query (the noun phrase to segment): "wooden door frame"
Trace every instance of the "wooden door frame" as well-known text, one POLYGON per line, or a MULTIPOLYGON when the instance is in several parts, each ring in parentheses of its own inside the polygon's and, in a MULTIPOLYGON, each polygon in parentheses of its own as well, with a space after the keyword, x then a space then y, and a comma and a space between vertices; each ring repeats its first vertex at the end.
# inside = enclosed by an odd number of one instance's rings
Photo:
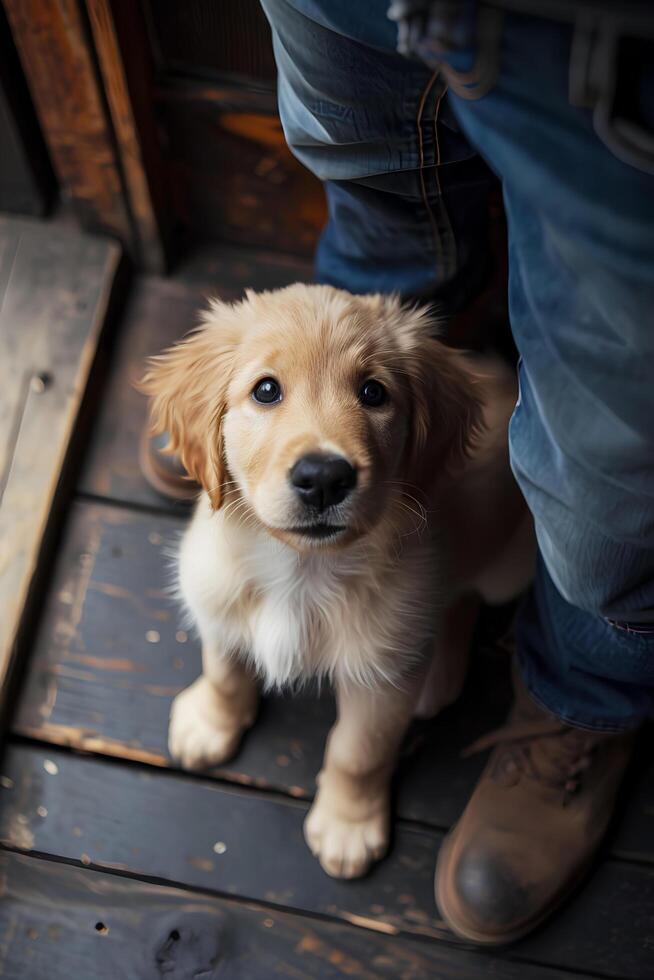
POLYGON ((154 70, 141 4, 132 0, 2 0, 63 197, 70 201, 83 227, 106 232, 118 239, 138 266, 150 272, 164 272, 169 264, 171 246, 164 168, 153 111, 154 70))

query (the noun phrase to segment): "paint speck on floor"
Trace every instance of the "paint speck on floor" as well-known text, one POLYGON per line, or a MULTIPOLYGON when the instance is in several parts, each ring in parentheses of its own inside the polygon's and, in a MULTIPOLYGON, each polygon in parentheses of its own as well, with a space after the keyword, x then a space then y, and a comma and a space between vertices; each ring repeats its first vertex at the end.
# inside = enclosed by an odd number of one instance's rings
POLYGON ((199 857, 189 857, 189 863, 194 867, 201 871, 209 873, 214 870, 214 864, 210 859, 199 857))

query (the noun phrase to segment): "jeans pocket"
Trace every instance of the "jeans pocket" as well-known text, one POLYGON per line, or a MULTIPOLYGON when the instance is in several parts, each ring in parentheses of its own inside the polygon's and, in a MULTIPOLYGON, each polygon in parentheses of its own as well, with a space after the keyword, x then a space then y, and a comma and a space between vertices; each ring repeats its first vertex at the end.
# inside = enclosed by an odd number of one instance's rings
POLYGON ((654 174, 654 32, 636 35, 637 25, 622 24, 619 17, 590 17, 579 17, 575 30, 571 52, 569 86, 571 104, 592 110, 594 130, 607 148, 620 160, 646 173, 654 174))

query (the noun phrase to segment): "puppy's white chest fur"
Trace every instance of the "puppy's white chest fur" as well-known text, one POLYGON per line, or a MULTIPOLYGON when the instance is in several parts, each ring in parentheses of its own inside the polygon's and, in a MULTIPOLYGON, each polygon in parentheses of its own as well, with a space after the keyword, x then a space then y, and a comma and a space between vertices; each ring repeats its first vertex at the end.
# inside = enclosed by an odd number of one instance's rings
POLYGON ((275 548, 264 542, 263 556, 264 564, 268 559, 268 567, 261 569, 255 580, 256 599, 249 620, 250 655, 268 682, 282 684, 295 679, 308 670, 314 674, 328 668, 326 661, 330 638, 327 626, 331 616, 339 614, 337 607, 343 605, 344 576, 332 564, 316 555, 301 559, 288 548, 275 542, 275 548))
POLYGON ((424 588, 424 563, 406 563, 400 574, 378 555, 371 561, 371 544, 333 553, 323 551, 301 555, 261 530, 235 525, 212 512, 203 500, 181 545, 179 573, 181 593, 204 638, 209 635, 219 653, 249 658, 268 686, 281 686, 308 676, 340 677, 368 684, 384 680, 394 682, 419 654, 430 631, 431 619, 419 597, 424 588))

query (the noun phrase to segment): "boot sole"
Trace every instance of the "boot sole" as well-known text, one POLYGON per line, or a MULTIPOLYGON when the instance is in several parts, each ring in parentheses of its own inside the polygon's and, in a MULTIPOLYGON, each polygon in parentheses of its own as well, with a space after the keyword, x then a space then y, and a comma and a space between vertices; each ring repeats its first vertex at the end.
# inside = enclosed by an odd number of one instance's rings
POLYGON ((494 935, 477 931, 471 928, 454 925, 454 918, 448 909, 441 885, 443 875, 439 873, 446 861, 451 841, 451 832, 445 839, 439 851, 435 874, 435 897, 438 908, 447 926, 457 937, 476 944, 486 946, 506 946, 518 941, 532 932, 552 915, 571 895, 579 886, 592 867, 595 853, 578 869, 577 873, 551 903, 538 916, 510 932, 494 935))

